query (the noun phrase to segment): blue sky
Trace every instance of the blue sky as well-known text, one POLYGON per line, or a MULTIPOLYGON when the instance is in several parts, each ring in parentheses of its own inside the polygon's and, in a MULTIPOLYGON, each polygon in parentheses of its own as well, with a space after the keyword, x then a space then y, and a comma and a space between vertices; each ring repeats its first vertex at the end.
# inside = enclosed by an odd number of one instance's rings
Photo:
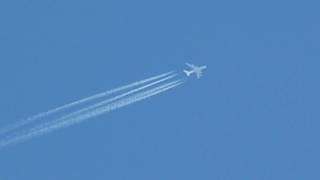
POLYGON ((209 65, 205 75, 201 80, 191 79, 183 86, 161 95, 86 122, 0 151, 0 179, 10 180, 31 179, 59 180, 110 179, 118 180, 169 179, 216 179, 220 180, 275 179, 302 179, 315 180, 320 178, 318 171, 320 145, 319 140, 319 82, 320 14, 318 1, 246 1, 165 0, 161 1, 95 0, 2 0, 0 4, 0 112, 0 127, 24 118, 99 92, 171 70, 183 70, 185 62, 209 65))

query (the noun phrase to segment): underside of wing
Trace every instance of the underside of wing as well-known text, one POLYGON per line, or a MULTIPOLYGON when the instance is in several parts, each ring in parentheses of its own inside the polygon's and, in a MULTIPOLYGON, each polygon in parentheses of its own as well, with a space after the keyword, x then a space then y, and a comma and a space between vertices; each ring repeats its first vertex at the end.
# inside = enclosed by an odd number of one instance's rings
POLYGON ((193 69, 198 68, 194 65, 189 63, 186 63, 186 65, 193 69))
POLYGON ((202 77, 203 73, 204 72, 197 72, 197 78, 200 79, 198 78, 202 77))

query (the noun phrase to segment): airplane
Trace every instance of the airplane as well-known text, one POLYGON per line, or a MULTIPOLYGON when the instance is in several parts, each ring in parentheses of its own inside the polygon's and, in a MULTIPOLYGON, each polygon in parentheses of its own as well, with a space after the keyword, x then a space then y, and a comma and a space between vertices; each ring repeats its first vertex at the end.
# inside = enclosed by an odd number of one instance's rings
POLYGON ((189 70, 185 70, 183 71, 188 77, 192 74, 195 73, 198 79, 201 77, 202 77, 203 73, 202 71, 208 67, 206 66, 198 66, 188 63, 185 64, 191 68, 191 70, 187 71, 189 70))

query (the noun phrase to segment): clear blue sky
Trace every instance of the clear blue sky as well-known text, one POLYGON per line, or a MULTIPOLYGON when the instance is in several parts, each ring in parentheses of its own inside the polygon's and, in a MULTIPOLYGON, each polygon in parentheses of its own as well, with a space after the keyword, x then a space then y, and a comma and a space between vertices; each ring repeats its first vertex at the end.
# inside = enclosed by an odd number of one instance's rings
POLYGON ((162 95, 78 125, 0 151, 0 180, 86 180, 90 179, 135 180, 195 180, 247 180, 251 179, 268 180, 320 180, 319 168, 320 156, 319 108, 320 24, 319 1, 292 1, 286 0, 257 1, 167 0, 156 1, 144 0, 0 0, 0 126, 11 123, 29 116, 101 91, 174 69, 182 70, 185 61, 209 65, 205 75, 200 81, 191 80, 183 86, 162 95))

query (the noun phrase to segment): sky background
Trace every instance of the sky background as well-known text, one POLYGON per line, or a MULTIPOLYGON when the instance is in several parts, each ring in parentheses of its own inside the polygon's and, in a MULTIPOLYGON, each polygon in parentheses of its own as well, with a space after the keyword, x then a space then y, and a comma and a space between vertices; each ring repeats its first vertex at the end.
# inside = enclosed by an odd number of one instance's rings
POLYGON ((199 80, 192 78, 183 86, 147 100, 69 128, 58 131, 0 151, 0 180, 85 180, 89 179, 136 180, 195 180, 245 180, 252 179, 267 180, 300 179, 320 180, 319 168, 320 154, 319 68, 320 64, 320 14, 318 1, 273 0, 269 1, 165 0, 158 1, 142 0, 131 1, 125 0, 0 0, 0 127, 27 117, 96 93, 171 70, 183 70, 185 62, 209 66, 203 78, 199 80))

